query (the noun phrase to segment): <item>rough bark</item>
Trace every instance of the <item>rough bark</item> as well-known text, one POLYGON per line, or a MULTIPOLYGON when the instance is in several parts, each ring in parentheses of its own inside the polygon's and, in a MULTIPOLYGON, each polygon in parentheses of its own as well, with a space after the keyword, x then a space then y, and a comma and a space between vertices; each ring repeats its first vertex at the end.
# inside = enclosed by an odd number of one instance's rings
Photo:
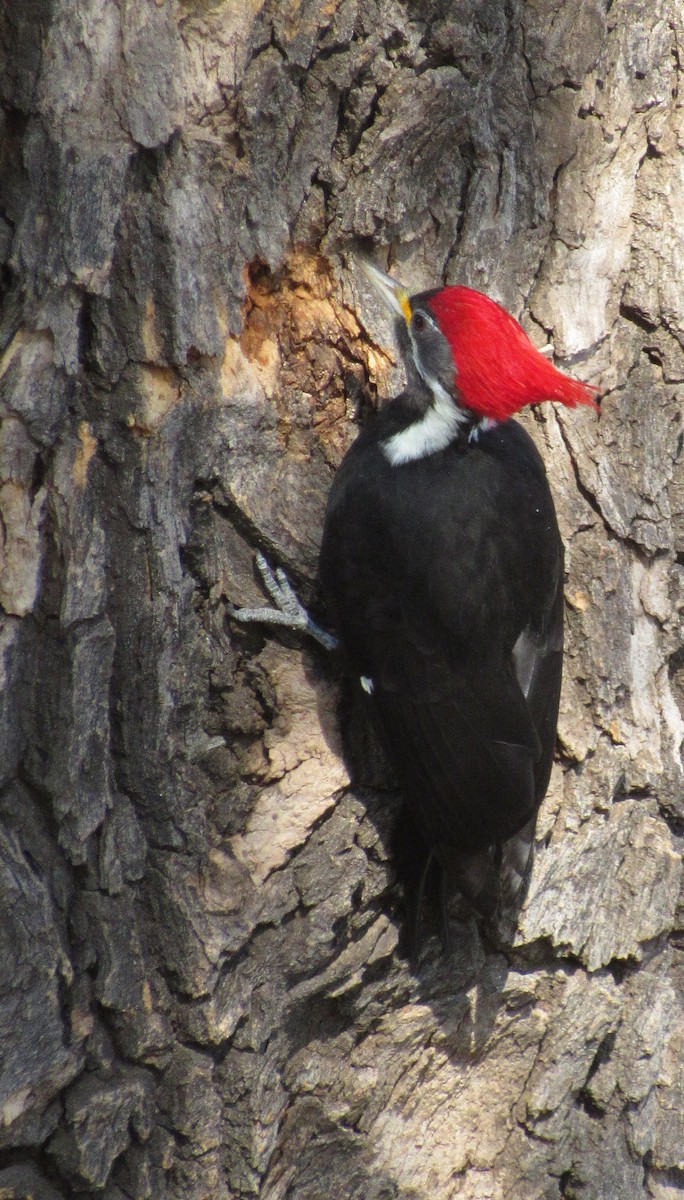
POLYGON ((684 1190, 684 1056, 682 947, 684 484, 682 471, 684 118, 677 91, 684 24, 675 0, 462 0, 203 3, 198 0, 30 0, 0 13, 3 172, 0 182, 0 254, 3 265, 0 466, 0 877, 2 892, 0 991, 0 1194, 41 1197, 319 1198, 672 1200, 684 1190), (455 955, 444 960, 433 936, 415 973, 398 948, 401 907, 391 849, 398 802, 380 773, 366 789, 351 788, 339 744, 336 679, 296 638, 269 639, 226 621, 226 601, 256 601, 255 546, 286 566, 305 591, 313 579, 325 494, 366 397, 399 386, 387 325, 359 284, 348 250, 369 242, 387 249, 396 271, 412 289, 457 280, 486 289, 519 315, 539 345, 551 340, 565 365, 605 390, 602 414, 542 412, 526 418, 546 457, 567 548, 567 652, 557 768, 539 821, 537 863, 516 932, 499 943, 464 910, 454 910, 455 955))

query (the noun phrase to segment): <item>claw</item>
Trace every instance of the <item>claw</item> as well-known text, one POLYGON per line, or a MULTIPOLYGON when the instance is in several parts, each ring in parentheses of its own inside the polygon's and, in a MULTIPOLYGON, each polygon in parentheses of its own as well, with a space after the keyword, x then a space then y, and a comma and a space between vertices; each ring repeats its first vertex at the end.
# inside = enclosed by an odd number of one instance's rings
POLYGON ((228 615, 233 619, 243 623, 253 622, 280 625, 305 633, 312 637, 327 650, 335 650, 339 644, 337 638, 320 627, 311 617, 299 600, 285 572, 280 567, 273 571, 268 562, 261 552, 257 552, 255 558, 256 564, 265 588, 276 607, 240 608, 229 603, 227 607, 228 615))

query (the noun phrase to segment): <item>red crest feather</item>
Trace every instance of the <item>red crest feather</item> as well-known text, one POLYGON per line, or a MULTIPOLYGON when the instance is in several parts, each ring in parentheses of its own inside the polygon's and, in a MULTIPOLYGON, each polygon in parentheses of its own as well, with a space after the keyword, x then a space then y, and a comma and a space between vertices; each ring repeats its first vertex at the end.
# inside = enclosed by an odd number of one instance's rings
POLYGON ((445 287, 428 298, 428 304, 450 344, 456 368, 456 386, 465 407, 494 420, 505 420, 526 405, 547 401, 558 401, 571 407, 582 403, 598 409, 594 396, 598 389, 562 374, 535 348, 517 321, 497 303, 482 293, 463 286, 445 287))

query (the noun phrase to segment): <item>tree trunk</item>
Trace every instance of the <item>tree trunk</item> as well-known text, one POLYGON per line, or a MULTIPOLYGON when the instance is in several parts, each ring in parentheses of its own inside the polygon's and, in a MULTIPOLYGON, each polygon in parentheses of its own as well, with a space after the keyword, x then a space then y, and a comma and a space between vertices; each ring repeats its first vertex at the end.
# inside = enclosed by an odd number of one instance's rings
POLYGON ((4 6, 0 19, 4 167, 0 187, 0 252, 3 265, 0 467, 0 865, 3 951, 0 972, 0 1192, 3 1196, 137 1198, 515 1200, 672 1200, 684 1191, 684 1056, 681 885, 684 538, 682 391, 684 380, 684 126, 677 88, 684 25, 680 6, 663 0, 421 0, 265 0, 29 0, 4 6), (519 316, 538 345, 552 340, 561 364, 604 390, 603 412, 543 410, 525 418, 546 459, 567 550, 567 643, 558 760, 539 822, 536 864, 516 933, 499 941, 464 908, 453 910, 455 953, 445 959, 433 934, 415 971, 400 949, 401 903, 392 848, 398 800, 352 724, 347 749, 366 763, 365 788, 350 785, 338 729, 338 681, 322 656, 293 637, 232 625, 225 604, 259 601, 253 551, 260 547, 310 595, 327 488, 365 405, 400 386, 389 327, 363 288, 349 251, 369 246, 413 290, 455 280, 485 289, 519 316))

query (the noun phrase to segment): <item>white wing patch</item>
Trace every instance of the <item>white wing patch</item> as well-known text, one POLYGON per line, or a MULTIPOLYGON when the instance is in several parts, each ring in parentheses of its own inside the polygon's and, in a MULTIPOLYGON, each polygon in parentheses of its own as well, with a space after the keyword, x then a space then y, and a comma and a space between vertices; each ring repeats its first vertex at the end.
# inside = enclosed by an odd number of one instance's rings
POLYGON ((539 641, 527 627, 519 636, 513 648, 512 656, 517 679, 523 693, 527 699, 532 680, 539 650, 539 641))
POLYGON ((372 695, 374 688, 374 681, 369 677, 364 676, 360 676, 360 681, 362 689, 369 695, 372 695))

